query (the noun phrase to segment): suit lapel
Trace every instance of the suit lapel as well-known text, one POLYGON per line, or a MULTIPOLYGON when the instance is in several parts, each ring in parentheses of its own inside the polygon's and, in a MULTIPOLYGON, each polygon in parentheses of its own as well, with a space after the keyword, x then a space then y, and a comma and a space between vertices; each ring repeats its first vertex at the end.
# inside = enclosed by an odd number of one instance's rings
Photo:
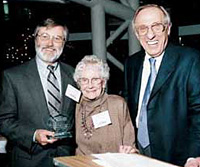
POLYGON ((61 111, 63 114, 67 112, 65 111, 68 111, 69 108, 72 101, 72 100, 68 98, 65 94, 68 84, 71 84, 73 86, 71 77, 72 77, 67 70, 63 65, 61 62, 60 67, 61 71, 61 75, 62 91, 62 102, 61 111))
POLYGON ((135 71, 135 73, 131 72, 130 74, 134 75, 133 78, 135 79, 132 81, 136 83, 131 83, 132 87, 133 86, 132 90, 134 90, 134 94, 136 95, 135 97, 135 101, 137 102, 139 101, 139 97, 141 85, 142 76, 143 66, 145 54, 143 51, 140 56, 139 54, 137 61, 136 59, 136 64, 134 66, 135 69, 132 71, 135 71))
POLYGON ((179 57, 179 56, 176 55, 179 54, 173 51, 169 51, 172 49, 167 49, 165 53, 158 73, 157 76, 152 92, 149 100, 154 97, 157 92, 158 92, 168 79, 173 72, 176 66, 177 61, 179 57))
POLYGON ((49 114, 46 100, 42 85, 39 74, 38 72, 36 62, 35 59, 31 60, 27 67, 27 72, 25 73, 29 74, 26 76, 28 77, 27 82, 30 88, 30 94, 32 94, 33 100, 33 104, 37 104, 36 105, 35 107, 39 108, 38 109, 37 111, 44 117, 48 118, 49 114))
POLYGON ((62 86, 62 98, 63 96, 62 100, 62 104, 61 111, 65 108, 66 104, 64 103, 64 99, 63 99, 65 96, 66 89, 68 84, 67 82, 67 78, 68 76, 64 73, 66 72, 63 72, 62 68, 61 71, 61 78, 62 82, 61 80, 62 86))

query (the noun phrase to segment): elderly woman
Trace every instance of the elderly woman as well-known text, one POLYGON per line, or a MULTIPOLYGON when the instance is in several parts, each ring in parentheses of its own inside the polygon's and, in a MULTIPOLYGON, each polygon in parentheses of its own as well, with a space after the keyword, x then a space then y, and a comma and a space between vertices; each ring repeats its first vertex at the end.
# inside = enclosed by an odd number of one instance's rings
POLYGON ((94 153, 116 152, 127 153, 133 153, 138 151, 135 147, 135 135, 134 128, 131 121, 128 108, 126 102, 122 97, 115 95, 108 95, 105 91, 106 84, 109 78, 109 66, 95 55, 90 56, 86 56, 77 64, 74 75, 74 78, 80 88, 82 95, 80 102, 76 107, 76 141, 78 146, 76 150, 76 155, 86 155, 94 153))

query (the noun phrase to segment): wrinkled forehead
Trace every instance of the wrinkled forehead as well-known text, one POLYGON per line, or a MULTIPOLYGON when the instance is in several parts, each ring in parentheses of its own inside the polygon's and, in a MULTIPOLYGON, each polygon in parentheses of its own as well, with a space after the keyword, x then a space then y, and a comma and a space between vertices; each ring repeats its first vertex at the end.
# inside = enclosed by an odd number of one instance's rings
POLYGON ((64 34, 64 28, 61 26, 49 26, 47 27, 41 27, 39 28, 37 33, 47 33, 51 35, 56 35, 63 36, 64 34))
POLYGON ((149 7, 144 9, 143 9, 137 13, 137 16, 135 18, 135 25, 146 24, 151 24, 157 22, 164 22, 164 17, 165 17, 163 12, 158 8, 154 7, 149 7))

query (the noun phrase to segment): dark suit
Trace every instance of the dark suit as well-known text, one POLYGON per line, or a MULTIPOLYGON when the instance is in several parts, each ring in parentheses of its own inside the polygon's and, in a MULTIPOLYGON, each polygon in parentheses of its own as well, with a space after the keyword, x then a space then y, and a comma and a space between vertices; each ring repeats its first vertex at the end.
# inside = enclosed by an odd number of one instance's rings
MULTIPOLYGON (((152 157, 172 163, 179 165, 183 165, 184 162, 190 155, 195 157, 200 155, 200 56, 199 52, 189 48, 185 48, 178 46, 170 45, 166 49, 157 76, 147 107, 148 127, 152 157)), ((134 125, 137 114, 141 82, 143 63, 145 55, 144 50, 129 57, 125 63, 125 88, 124 95, 128 102, 129 107, 132 120, 134 125)))
MULTIPOLYGON (((38 129, 48 129, 47 125, 47 121, 49 117, 49 113, 48 108, 39 74, 37 68, 35 59, 16 67, 6 70, 3 74, 2 89, 0 95, 0 133, 6 137, 7 137, 10 142, 12 142, 13 147, 12 152, 12 165, 18 167, 53 167, 53 157, 58 156, 66 155, 70 155, 74 154, 74 146, 73 139, 69 139, 63 140, 58 141, 53 144, 49 144, 45 146, 42 146, 33 142, 33 136, 34 132, 38 129)), ((62 94, 62 114, 67 116, 73 125, 71 130, 74 130, 74 116, 75 102, 66 96, 64 95, 68 84, 75 85, 72 76, 73 68, 62 63, 60 65, 61 72, 62 94)))

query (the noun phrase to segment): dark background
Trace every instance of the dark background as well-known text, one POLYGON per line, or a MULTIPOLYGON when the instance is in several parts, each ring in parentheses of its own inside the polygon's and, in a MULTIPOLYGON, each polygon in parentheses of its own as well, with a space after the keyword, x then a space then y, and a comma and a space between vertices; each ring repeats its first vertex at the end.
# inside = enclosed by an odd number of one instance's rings
MULTIPOLYGON (((64 4, 59 3, 28 0, 24 1, 16 0, 10 0, 8 2, 9 14, 5 12, 3 1, 0 5, 0 19, 2 31, 1 38, 1 46, 0 69, 1 71, 29 60, 35 56, 33 32, 36 25, 39 20, 45 17, 58 17, 62 19, 67 23, 70 33, 87 32, 91 32, 90 12, 90 8, 68 1, 64 4)), ((181 44, 178 35, 178 27, 186 25, 199 24, 200 22, 200 4, 199 0, 182 1, 180 0, 141 0, 140 5, 151 3, 156 3, 165 7, 170 13, 173 25, 170 40, 176 43, 189 46, 200 49, 200 35, 185 36, 181 38, 181 44)), ((66 62, 74 67, 83 56, 92 54, 92 43, 89 39, 88 41, 67 41, 62 57, 62 61, 66 62)), ((111 76, 108 85, 108 93, 121 94, 123 87, 123 73, 108 61, 111 71, 111 76)), ((107 49, 116 59, 123 63, 128 54, 128 44, 127 40, 116 39, 107 49)), ((122 21, 106 14, 106 30, 107 34, 116 29, 122 21)))

